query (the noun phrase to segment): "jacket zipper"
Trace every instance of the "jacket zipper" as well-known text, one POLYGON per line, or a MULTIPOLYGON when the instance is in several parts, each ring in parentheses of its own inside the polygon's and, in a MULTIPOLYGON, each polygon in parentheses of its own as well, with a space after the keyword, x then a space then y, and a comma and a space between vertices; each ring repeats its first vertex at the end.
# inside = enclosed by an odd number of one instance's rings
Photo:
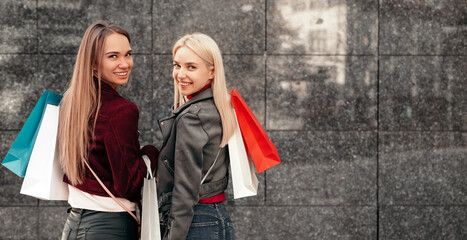
POLYGON ((168 159, 164 159, 163 162, 167 169, 168 168, 173 174, 174 172, 174 171, 170 166, 169 161, 168 163, 168 159))

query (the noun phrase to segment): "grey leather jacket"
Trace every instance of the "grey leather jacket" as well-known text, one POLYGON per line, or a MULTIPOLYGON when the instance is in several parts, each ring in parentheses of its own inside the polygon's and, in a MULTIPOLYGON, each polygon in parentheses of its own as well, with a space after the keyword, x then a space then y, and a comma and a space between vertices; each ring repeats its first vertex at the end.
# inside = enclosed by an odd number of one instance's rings
POLYGON ((156 176, 158 183, 157 189, 158 193, 163 239, 186 239, 194 213, 193 209, 200 199, 217 195, 226 189, 228 182, 228 176, 229 156, 227 147, 219 148, 222 136, 222 126, 220 116, 214 103, 212 89, 208 88, 193 97, 190 101, 172 111, 172 116, 158 121, 163 137, 163 144, 159 155, 156 176), (211 170, 207 176, 205 175, 211 167, 211 170), (206 176, 203 185, 201 180, 206 176))

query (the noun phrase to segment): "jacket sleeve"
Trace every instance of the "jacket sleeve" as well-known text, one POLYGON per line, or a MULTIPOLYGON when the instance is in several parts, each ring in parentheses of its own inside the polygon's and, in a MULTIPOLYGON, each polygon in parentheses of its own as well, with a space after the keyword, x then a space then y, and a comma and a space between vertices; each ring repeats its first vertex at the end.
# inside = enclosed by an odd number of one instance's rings
POLYGON ((154 146, 145 146, 141 151, 138 136, 138 121, 139 113, 137 107, 132 102, 127 102, 118 107, 109 120, 109 130, 106 135, 104 140, 113 178, 113 189, 118 196, 128 199, 131 201, 137 201, 141 199, 140 192, 143 184, 143 180, 147 172, 147 168, 142 157, 143 149, 151 160, 151 167, 155 167, 155 161, 158 151, 154 146))
POLYGON ((199 193, 202 176, 203 150, 209 139, 207 134, 203 128, 200 120, 197 115, 191 113, 187 113, 180 118, 177 124, 177 129, 174 160, 175 171, 174 172, 174 186, 172 198, 171 209, 169 217, 169 239, 186 239, 194 214, 193 208, 199 202, 199 193))

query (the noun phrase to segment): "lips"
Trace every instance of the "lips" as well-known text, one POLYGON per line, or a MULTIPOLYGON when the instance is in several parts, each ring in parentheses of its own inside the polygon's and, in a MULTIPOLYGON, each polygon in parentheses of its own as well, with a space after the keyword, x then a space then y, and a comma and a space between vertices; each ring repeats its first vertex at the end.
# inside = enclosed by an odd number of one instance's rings
POLYGON ((114 74, 118 75, 119 76, 125 76, 129 73, 127 72, 115 72, 114 74))
POLYGON ((185 87, 190 85, 191 84, 193 83, 189 82, 183 82, 179 80, 178 79, 178 83, 181 87, 185 87))

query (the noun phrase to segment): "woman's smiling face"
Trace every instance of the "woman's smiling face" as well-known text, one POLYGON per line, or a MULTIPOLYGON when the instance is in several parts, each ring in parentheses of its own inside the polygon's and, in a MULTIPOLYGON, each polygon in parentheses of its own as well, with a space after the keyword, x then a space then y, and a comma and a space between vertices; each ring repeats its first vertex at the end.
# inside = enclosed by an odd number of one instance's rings
POLYGON ((104 44, 103 55, 101 63, 100 69, 102 80, 113 87, 114 89, 118 86, 126 84, 128 80, 132 67, 133 67, 132 52, 129 41, 123 34, 114 33, 106 37, 104 44))
POLYGON ((185 96, 191 95, 199 91, 205 87, 209 83, 210 83, 214 76, 214 69, 210 68, 200 57, 187 47, 180 47, 176 52, 173 58, 173 76, 174 80, 178 83, 178 86, 182 95, 185 96))

